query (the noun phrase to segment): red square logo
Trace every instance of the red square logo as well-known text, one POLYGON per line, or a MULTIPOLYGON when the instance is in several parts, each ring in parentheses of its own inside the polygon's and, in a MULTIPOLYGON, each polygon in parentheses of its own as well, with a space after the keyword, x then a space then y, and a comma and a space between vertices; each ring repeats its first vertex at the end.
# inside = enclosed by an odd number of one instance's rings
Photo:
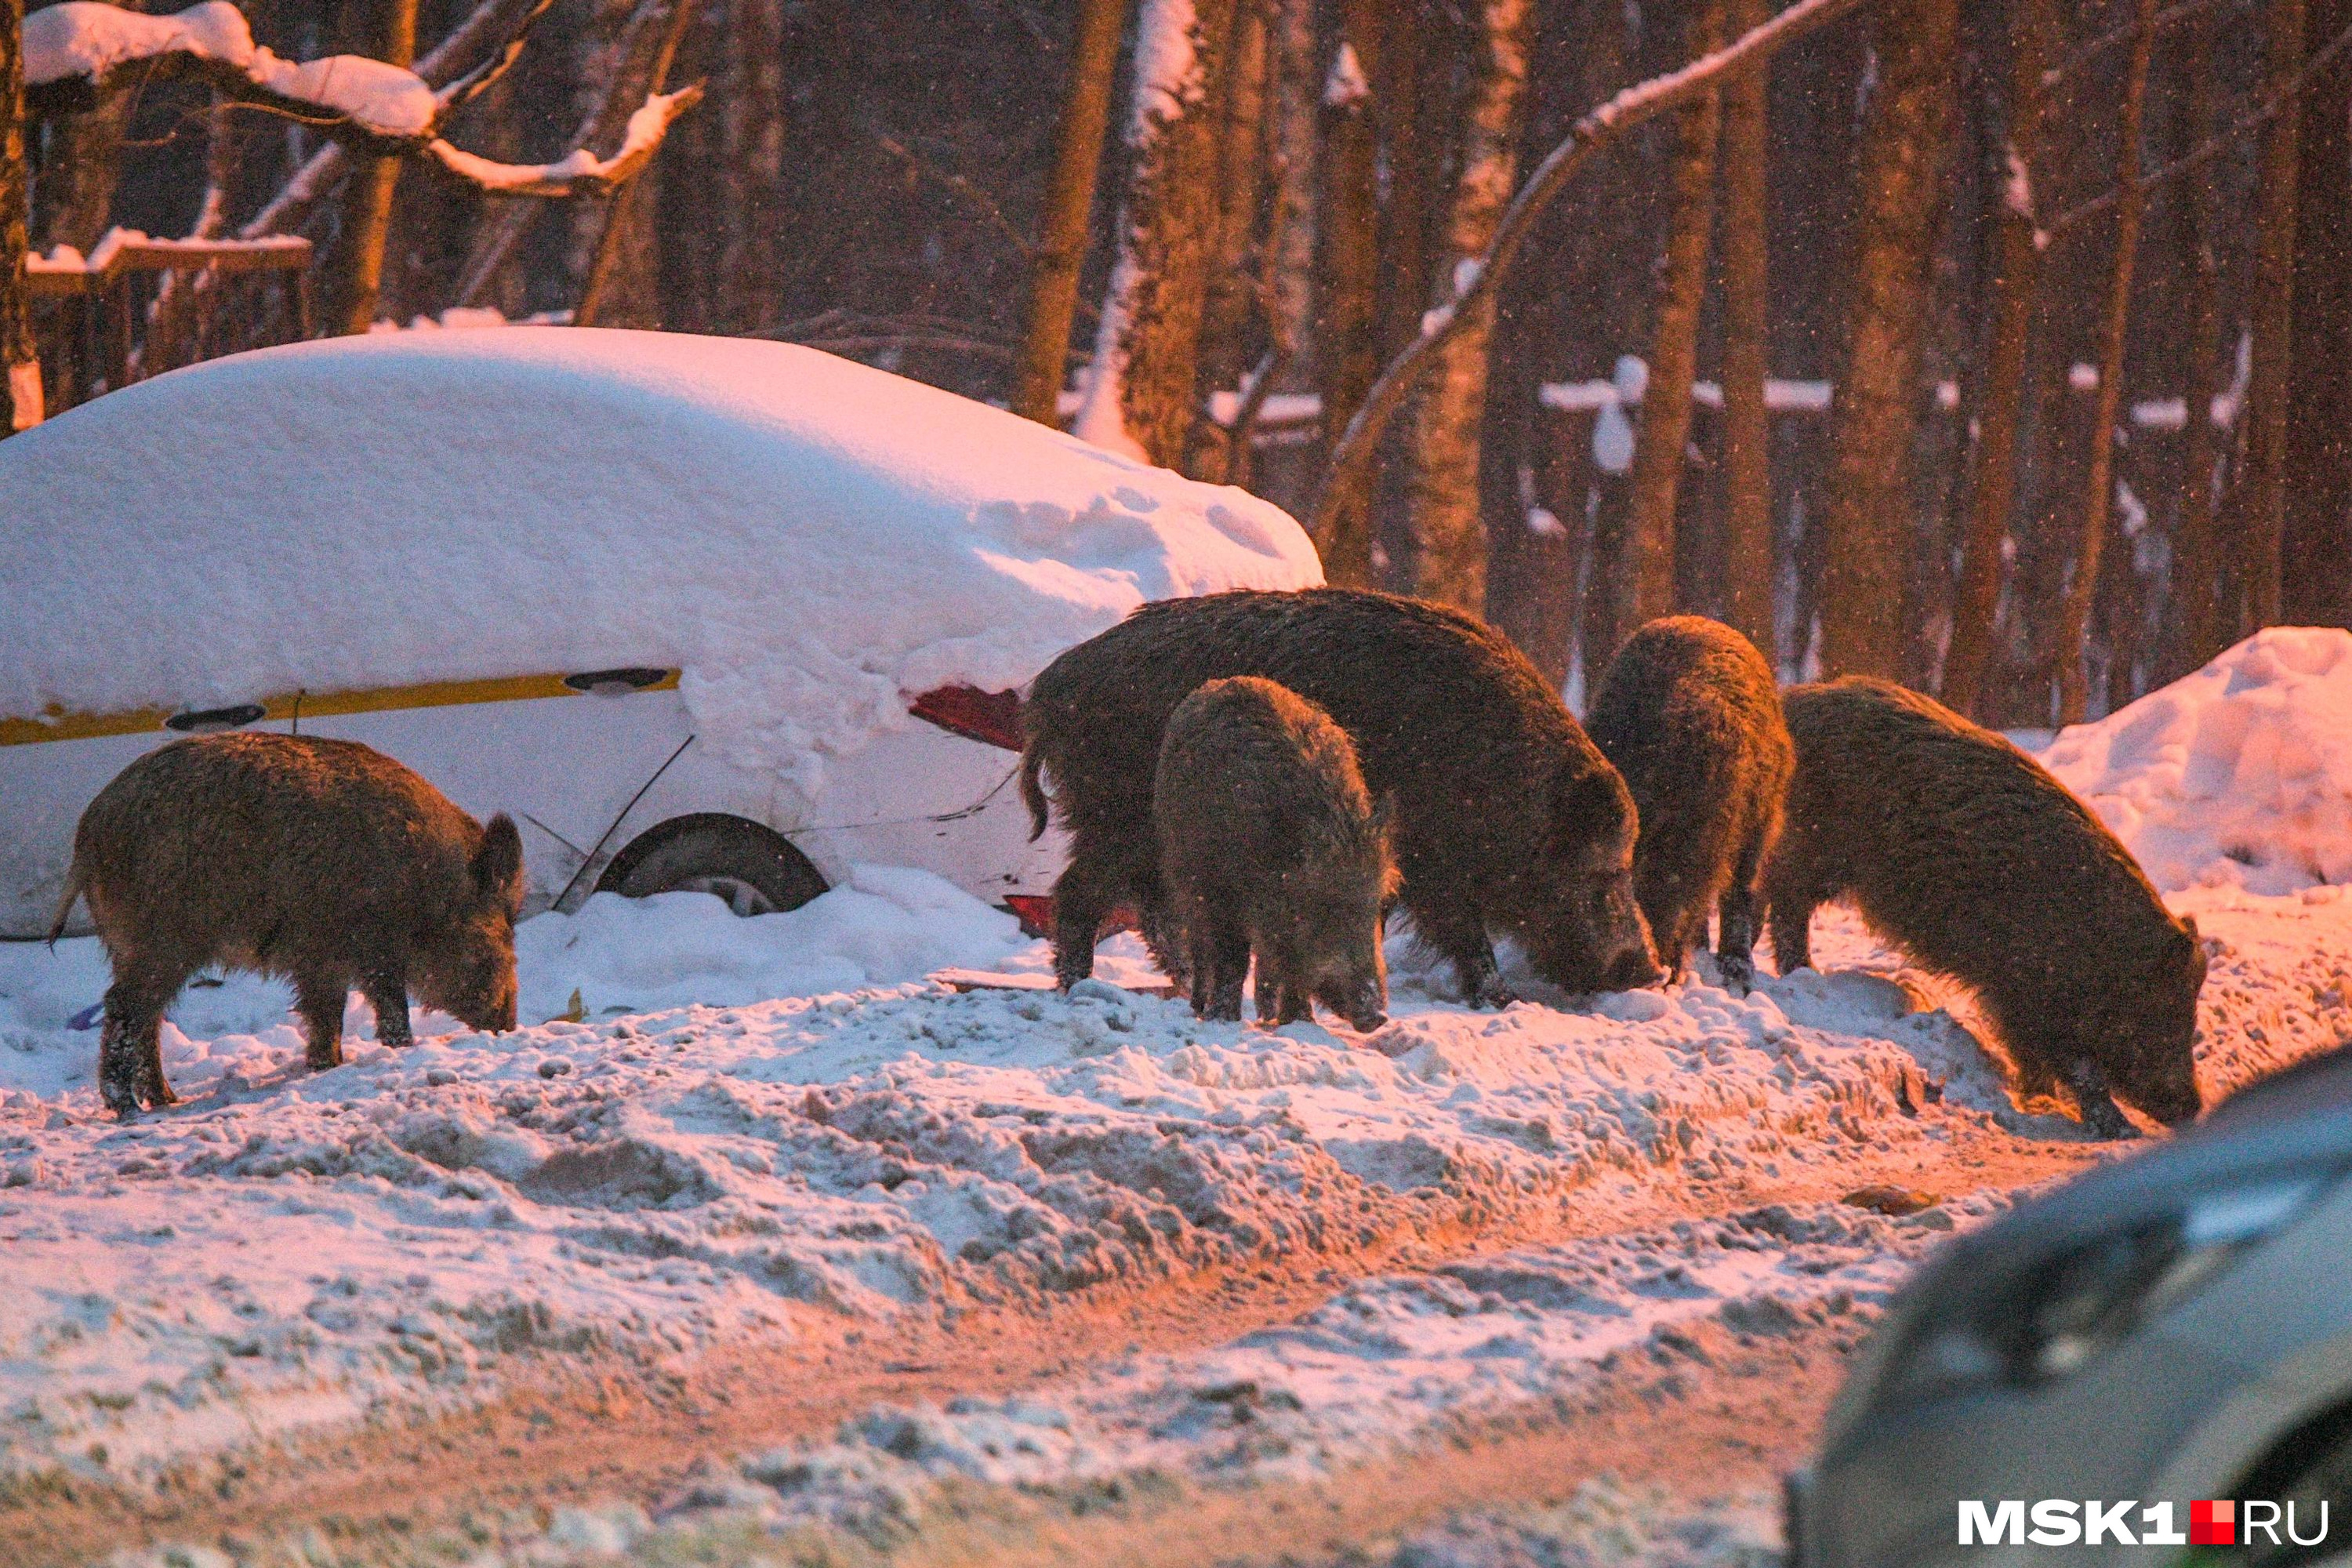
POLYGON ((2235 1506, 2232 1500, 2197 1500, 2190 1503, 2189 1542, 2195 1545, 2235 1545, 2235 1506))

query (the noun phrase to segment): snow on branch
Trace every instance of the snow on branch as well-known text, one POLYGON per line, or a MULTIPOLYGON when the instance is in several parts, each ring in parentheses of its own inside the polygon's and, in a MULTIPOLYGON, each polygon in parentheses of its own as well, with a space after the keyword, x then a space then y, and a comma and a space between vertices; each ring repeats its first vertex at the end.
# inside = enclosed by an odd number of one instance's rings
POLYGON ((108 87, 130 72, 180 69, 205 78, 229 98, 324 121, 329 128, 390 152, 426 157, 452 175, 495 194, 550 197, 608 190, 637 174, 657 151, 670 124, 702 96, 699 86, 652 96, 630 116, 622 147, 608 160, 583 147, 551 163, 527 165, 503 163, 466 153, 436 133, 445 111, 467 98, 464 80, 438 92, 415 71, 349 54, 297 64, 255 43, 246 17, 230 0, 208 0, 171 16, 149 16, 95 0, 67 0, 27 16, 23 31, 26 83, 36 98, 108 87))
POLYGON ((621 147, 611 159, 601 159, 583 147, 551 163, 522 165, 498 163, 465 152, 436 137, 425 145, 423 153, 457 176, 495 195, 554 197, 613 188, 633 177, 657 151, 672 121, 700 100, 702 88, 695 84, 670 94, 654 93, 629 117, 621 147))

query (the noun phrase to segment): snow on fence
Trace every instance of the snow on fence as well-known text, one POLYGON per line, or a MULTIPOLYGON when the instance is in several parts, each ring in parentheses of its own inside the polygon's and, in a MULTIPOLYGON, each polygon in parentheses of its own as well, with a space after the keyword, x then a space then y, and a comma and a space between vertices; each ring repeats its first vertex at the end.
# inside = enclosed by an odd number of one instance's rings
POLYGON ((48 409, 57 413, 147 375, 226 353, 308 337, 311 333, 310 241, 292 235, 249 239, 155 238, 138 230, 111 228, 86 257, 68 246, 26 257, 26 268, 48 409), (175 276, 184 287, 167 292, 166 283, 175 276), (156 308, 168 294, 172 309, 156 308))

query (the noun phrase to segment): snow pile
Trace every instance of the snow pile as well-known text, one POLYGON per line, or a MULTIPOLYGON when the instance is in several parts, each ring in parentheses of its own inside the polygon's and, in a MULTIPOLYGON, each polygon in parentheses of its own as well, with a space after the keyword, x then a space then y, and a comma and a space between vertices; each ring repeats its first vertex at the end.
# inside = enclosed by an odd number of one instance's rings
POLYGON ((439 106, 432 89, 405 68, 358 56, 336 56, 299 64, 285 60, 254 42, 246 17, 229 0, 208 0, 171 16, 152 16, 94 0, 70 0, 27 15, 23 34, 26 82, 35 87, 76 77, 97 79, 123 65, 180 53, 236 69, 269 91, 332 110, 373 132, 394 137, 417 137, 428 132, 439 116, 439 106))
POLYGON ((2117 833, 2159 888, 2235 887, 2271 895, 2352 880, 2352 634, 2337 628, 2279 628, 2260 632, 2193 673, 2092 724, 2064 730, 2041 760, 2117 833))
POLYGON ((845 755, 907 719, 903 695, 953 683, 1005 690, 1149 598, 1319 582, 1313 548, 1288 515, 1244 491, 1188 481, 944 392, 800 346, 670 334, 520 327, 499 331, 375 334, 265 350, 175 372, 75 409, 0 447, 0 715, 251 700, 265 694, 642 665, 677 668, 702 741, 739 766, 787 772, 813 789, 825 752, 845 755))
MULTIPOLYGON (((1074 1289, 1139 1287, 1209 1267, 1295 1263, 1431 1237, 1556 1222, 1575 1195, 1821 1165, 1932 1126, 1921 1070, 1903 1042, 1858 1016, 1850 1036, 1793 1023, 1768 992, 1739 999, 1706 987, 1604 999, 1599 1010, 1467 1014, 1400 994, 1392 1026, 1360 1044, 1306 1024, 1277 1032, 1195 1021, 1183 1005, 1092 984, 1074 994, 944 991, 923 984, 467 1034, 427 1016, 419 1045, 399 1054, 357 1041, 345 1068, 308 1075, 293 1023, 241 985, 192 992, 165 1043, 183 1106, 125 1128, 102 1118, 89 1082, 96 1038, 60 1016, 93 998, 101 966, 85 942, 11 951, 0 1013, 0 1232, 13 1262, 0 1317, 0 1472, 71 1465, 101 1442, 117 1473, 289 1426, 487 1396, 519 1355, 551 1348, 647 1362, 789 1326, 810 1309, 876 1316, 988 1301, 1028 1311, 1074 1289)), ((543 1007, 575 973, 590 1020, 604 999, 718 991, 713 974, 754 986, 901 973, 929 959, 914 930, 962 931, 965 962, 992 962, 1011 939, 950 889, 870 876, 792 915, 721 925, 698 902, 593 903, 580 916, 525 927, 526 994, 543 1007), (759 932, 803 915, 795 956, 759 932)))

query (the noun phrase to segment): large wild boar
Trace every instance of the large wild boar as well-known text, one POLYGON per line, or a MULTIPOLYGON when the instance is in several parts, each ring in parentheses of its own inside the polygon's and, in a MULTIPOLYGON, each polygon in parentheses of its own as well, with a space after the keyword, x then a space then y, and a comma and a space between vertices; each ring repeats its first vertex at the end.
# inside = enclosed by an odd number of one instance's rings
POLYGON ((1634 888, 1663 963, 1679 975, 1688 949, 1705 942, 1710 909, 1719 914, 1716 951, 1725 984, 1744 992, 1753 981, 1752 951, 1761 913, 1760 880, 1766 858, 1778 834, 1794 758, 1774 673, 1752 643, 1733 628, 1696 616, 1654 619, 1637 631, 1614 658, 1585 721, 1591 736, 1627 781, 1638 811, 1640 831, 1634 853, 1634 888))
POLYGON ((2063 1079, 2077 1100, 2085 1125, 2111 1137, 2129 1131, 2111 1092, 2167 1124, 2193 1119, 2200 1106, 2191 1050, 2206 962, 2193 921, 2174 919, 2126 847, 2063 784, 2000 735, 1972 724, 1931 700, 1882 681, 1853 678, 1788 690, 1783 702, 1798 756, 1784 831, 1766 872, 1770 929, 1781 973, 1810 963, 1809 918, 1819 903, 1848 896, 1873 930, 1920 965, 1973 988, 2016 1062, 2026 1091, 2048 1094, 2063 1079))
POLYGON ((1155 808, 1163 876, 1172 921, 1168 935, 1189 973, 1193 1010, 1205 1018, 1239 1019, 1243 979, 1255 955, 1257 1016, 1270 1026, 1309 1017, 1318 999, 1365 1033, 1385 1024, 1386 988, 1381 941, 1382 914, 1397 882, 1384 810, 1373 805, 1349 740, 1326 712, 1274 682, 1251 676, 1210 680, 1177 706, 1167 725, 1156 771, 1155 808))
POLYGON ((160 1063, 159 1033, 163 1014, 190 977, 216 963, 291 980, 314 1070, 338 1066, 346 995, 356 984, 376 1011, 379 1037, 392 1047, 408 1044, 410 993, 478 1029, 512 1029, 517 1007, 513 929, 522 893, 521 848, 513 822, 499 814, 484 828, 410 769, 355 742, 236 732, 179 741, 138 759, 101 790, 80 817, 67 887, 50 936, 60 931, 76 896, 85 899, 113 967, 104 1003, 99 1079, 104 1102, 121 1118, 175 1101, 160 1063))
POLYGON ((1635 813, 1624 784, 1533 668, 1497 631, 1444 607, 1377 593, 1329 588, 1293 593, 1243 591, 1153 603, 1055 659, 1036 679, 1024 706, 1023 790, 1037 833, 1047 822, 1046 780, 1072 844, 1069 864, 1055 889, 1056 973, 1065 986, 1088 974, 1101 921, 1116 904, 1132 903, 1166 963, 1165 908, 1152 807, 1154 776, 1165 724, 1177 704, 1205 681, 1256 674, 1325 709, 1349 736, 1373 796, 1391 799, 1402 897, 1421 939, 1454 965, 1465 997, 1480 1005, 1504 1003, 1489 931, 1513 936, 1545 979, 1577 992, 1643 985, 1660 977, 1631 885, 1635 813))

